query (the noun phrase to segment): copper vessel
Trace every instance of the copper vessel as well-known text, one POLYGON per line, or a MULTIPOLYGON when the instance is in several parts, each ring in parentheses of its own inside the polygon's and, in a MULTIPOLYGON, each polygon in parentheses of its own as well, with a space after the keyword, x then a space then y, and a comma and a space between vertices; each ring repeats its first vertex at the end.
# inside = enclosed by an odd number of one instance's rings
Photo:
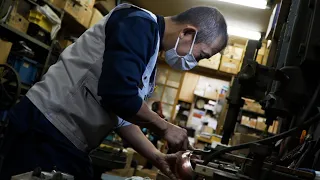
POLYGON ((192 166, 191 161, 193 159, 197 159, 196 157, 192 155, 192 152, 184 152, 181 156, 181 158, 178 158, 175 168, 177 175, 179 175, 179 179, 184 180, 188 180, 192 179, 194 171, 192 166))

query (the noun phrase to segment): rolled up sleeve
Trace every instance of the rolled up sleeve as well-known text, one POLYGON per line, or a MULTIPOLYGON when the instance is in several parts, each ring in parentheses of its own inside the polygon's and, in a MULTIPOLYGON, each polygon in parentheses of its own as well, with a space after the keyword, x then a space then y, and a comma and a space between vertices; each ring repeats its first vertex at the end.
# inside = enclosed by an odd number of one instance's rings
MULTIPOLYGON (((104 108, 110 110, 123 119, 129 118, 135 115, 142 106, 143 100, 139 95, 138 89, 143 73, 148 62, 153 53, 154 49, 155 34, 157 31, 156 27, 153 22, 147 19, 139 17, 127 17, 118 22, 114 22, 111 24, 107 24, 106 31, 106 46, 103 58, 102 72, 99 80, 98 89, 98 95, 102 97, 101 104, 104 108)), ((125 124, 128 122, 118 122, 125 124)))

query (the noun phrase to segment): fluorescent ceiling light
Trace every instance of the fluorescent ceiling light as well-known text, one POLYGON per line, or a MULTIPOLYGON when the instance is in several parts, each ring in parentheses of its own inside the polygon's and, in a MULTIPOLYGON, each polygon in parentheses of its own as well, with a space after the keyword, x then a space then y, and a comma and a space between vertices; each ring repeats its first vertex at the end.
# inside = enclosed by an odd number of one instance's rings
POLYGON ((217 1, 222 1, 224 2, 236 4, 250 7, 262 9, 266 9, 267 7, 267 0, 219 0, 217 1))
POLYGON ((255 40, 259 40, 261 37, 261 33, 256 31, 252 31, 243 29, 230 26, 228 26, 228 34, 231 35, 245 38, 255 40))

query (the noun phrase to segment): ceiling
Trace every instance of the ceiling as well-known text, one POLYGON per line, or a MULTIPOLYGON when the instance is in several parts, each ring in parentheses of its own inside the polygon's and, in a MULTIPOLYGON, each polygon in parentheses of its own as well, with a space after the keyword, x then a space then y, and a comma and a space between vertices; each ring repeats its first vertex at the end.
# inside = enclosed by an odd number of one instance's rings
POLYGON ((223 2, 214 0, 128 0, 136 5, 149 10, 154 13, 159 14, 165 16, 171 16, 177 14, 186 10, 191 7, 196 6, 213 6, 218 8, 222 13, 224 15, 229 26, 233 26, 239 28, 255 31, 266 32, 269 20, 272 10, 268 9, 264 10, 262 9, 258 9, 237 5, 223 2))

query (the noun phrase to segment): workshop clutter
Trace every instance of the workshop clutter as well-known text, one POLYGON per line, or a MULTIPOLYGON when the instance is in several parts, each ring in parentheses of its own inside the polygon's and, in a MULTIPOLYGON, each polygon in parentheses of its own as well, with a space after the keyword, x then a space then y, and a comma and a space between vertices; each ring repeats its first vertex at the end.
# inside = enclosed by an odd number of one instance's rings
POLYGON ((52 4, 53 4, 59 8, 63 9, 64 11, 70 15, 77 21, 85 27, 88 28, 90 23, 92 13, 92 9, 95 1, 93 0, 51 0, 52 4))
POLYGON ((267 47, 267 43, 262 43, 262 45, 259 51, 258 52, 258 56, 257 54, 256 60, 259 64, 266 65, 268 56, 268 51, 269 51, 267 47))
POLYGON ((92 11, 92 16, 91 18, 89 27, 91 27, 101 20, 103 17, 103 16, 100 11, 95 8, 93 8, 92 11))
MULTIPOLYGON (((116 5, 116 1, 114 0, 96 0, 95 7, 103 14, 108 14, 116 5)), ((122 1, 122 3, 126 3, 128 2, 122 1)))
POLYGON ((233 59, 227 58, 229 57, 222 56, 221 63, 219 70, 225 72, 233 74, 237 74, 239 71, 239 69, 241 61, 233 59))
POLYGON ((8 64, 9 64, 14 67, 14 69, 18 72, 22 83, 29 85, 34 84, 32 83, 36 80, 37 70, 37 64, 39 64, 35 61, 26 57, 20 56, 10 55, 8 59, 8 64))
POLYGON ((0 64, 5 64, 7 61, 7 59, 10 53, 12 45, 12 43, 4 40, 0 39, 0 47, 1 51, 0 56, 0 64))
POLYGON ((237 60, 241 60, 243 58, 244 48, 243 46, 238 44, 234 44, 233 46, 229 45, 225 48, 223 56, 227 58, 237 60))
POLYGON ((263 109, 262 108, 262 107, 258 102, 250 100, 251 99, 245 99, 245 103, 243 107, 243 109, 254 112, 258 113, 263 114, 265 113, 263 109))
POLYGON ((223 55, 221 59, 221 62, 219 70, 225 72, 233 74, 237 74, 239 71, 241 67, 245 47, 239 44, 234 44, 232 47, 231 45, 227 46, 223 53, 223 55))
POLYGON ((79 3, 84 7, 87 7, 91 9, 94 7, 95 1, 96 0, 74 0, 79 3))
POLYGON ((204 67, 206 67, 212 69, 218 70, 219 68, 221 58, 221 54, 219 53, 217 53, 217 54, 213 56, 208 59, 204 59, 200 61, 199 61, 198 65, 204 67))
POLYGON ((16 8, 14 8, 11 13, 10 16, 7 21, 7 24, 12 27, 22 32, 26 33, 28 29, 29 23, 29 21, 24 17, 16 11, 16 8))
POLYGON ((46 16, 40 12, 36 10, 31 10, 29 14, 28 21, 29 19, 29 22, 39 25, 40 27, 44 29, 48 32, 51 32, 52 28, 52 24, 46 16))

